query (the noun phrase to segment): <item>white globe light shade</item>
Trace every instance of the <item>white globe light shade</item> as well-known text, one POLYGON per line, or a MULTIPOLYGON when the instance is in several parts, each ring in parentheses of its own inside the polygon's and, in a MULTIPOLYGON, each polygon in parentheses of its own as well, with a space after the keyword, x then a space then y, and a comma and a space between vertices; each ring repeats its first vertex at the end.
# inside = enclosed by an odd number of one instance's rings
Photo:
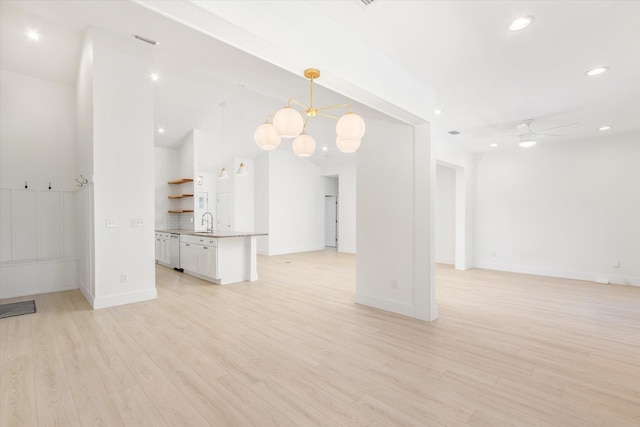
POLYGON ((273 125, 276 132, 279 136, 286 138, 293 138, 299 135, 303 129, 304 123, 302 116, 298 111, 291 107, 284 107, 275 114, 273 121, 273 125))
POLYGON ((254 134, 254 138, 257 145, 264 150, 273 150, 278 147, 281 141, 281 138, 275 130, 273 125, 269 123, 264 123, 257 128, 254 134))
POLYGON ((358 140, 362 138, 365 132, 365 122, 357 113, 349 112, 342 116, 338 121, 336 127, 336 132, 339 138, 344 141, 349 140, 358 140))
POLYGON ((361 143, 361 139, 344 140, 337 136, 336 140, 336 144, 339 150, 344 153, 352 153, 358 150, 361 143))
POLYGON ((292 146, 294 153, 300 157, 309 157, 314 153, 316 146, 314 139, 310 135, 303 133, 294 139, 292 146))

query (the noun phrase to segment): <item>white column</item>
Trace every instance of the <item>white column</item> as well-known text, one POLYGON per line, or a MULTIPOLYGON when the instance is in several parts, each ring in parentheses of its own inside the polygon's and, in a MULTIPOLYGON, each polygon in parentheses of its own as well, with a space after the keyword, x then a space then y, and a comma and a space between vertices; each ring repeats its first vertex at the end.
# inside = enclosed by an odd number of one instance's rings
POLYGON ((431 124, 414 125, 414 136, 413 145, 414 149, 413 164, 413 223, 414 231, 413 272, 413 306, 414 310, 413 317, 423 320, 431 321, 437 319, 437 308, 435 298, 435 198, 436 191, 435 182, 436 165, 434 145, 431 140, 431 124))

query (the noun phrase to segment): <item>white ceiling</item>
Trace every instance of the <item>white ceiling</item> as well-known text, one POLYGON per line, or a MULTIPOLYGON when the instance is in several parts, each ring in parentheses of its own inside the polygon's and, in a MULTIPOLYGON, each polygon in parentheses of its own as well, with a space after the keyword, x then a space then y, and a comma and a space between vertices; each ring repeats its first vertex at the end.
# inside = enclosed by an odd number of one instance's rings
MULTIPOLYGON (((313 34, 323 31, 342 37, 354 37, 379 53, 417 80, 436 90, 437 104, 444 112, 436 118, 437 137, 447 143, 474 151, 485 151, 492 142, 500 143, 499 149, 516 149, 517 137, 516 125, 525 119, 534 119, 533 131, 575 122, 580 125, 561 130, 565 137, 546 138, 541 144, 604 137, 596 128, 605 124, 613 127, 607 135, 640 134, 640 2, 616 1, 513 1, 376 1, 366 8, 357 0, 299 2, 323 19, 298 16, 294 7, 287 19, 308 27, 313 34), (508 32, 505 28, 516 16, 533 15, 536 22, 521 32, 508 32), (597 65, 608 65, 611 71, 595 78, 583 76, 585 71, 597 65), (314 22, 333 23, 332 28, 313 28, 314 22), (462 133, 452 137, 446 132, 455 129, 462 133)), ((67 84, 74 83, 83 29, 94 25, 128 37, 135 33, 161 42, 154 50, 154 61, 162 76, 156 94, 156 122, 168 130, 157 138, 156 145, 172 146, 192 128, 199 126, 224 103, 235 102, 239 95, 238 84, 244 85, 245 156, 259 153, 251 138, 253 128, 274 111, 259 110, 273 102, 274 108, 291 96, 308 100, 306 80, 135 4, 121 1, 0 1, 0 66, 4 69, 67 84), (43 38, 36 43, 25 37, 29 27, 39 29, 43 38)), ((255 19, 270 2, 240 2, 247 17, 255 19)), ((329 159, 319 149, 313 160, 322 166, 324 160, 343 160, 354 157, 340 154, 330 145, 329 159)), ((318 105, 341 102, 343 98, 319 87, 317 94, 318 105)), ((360 105, 355 105, 366 120, 370 116, 381 119, 382 115, 360 105)), ((314 39, 308 42, 309 49, 319 49, 323 41, 314 39)), ((212 3, 214 9, 228 2, 212 3)), ((317 130, 330 136, 331 131, 317 130)))

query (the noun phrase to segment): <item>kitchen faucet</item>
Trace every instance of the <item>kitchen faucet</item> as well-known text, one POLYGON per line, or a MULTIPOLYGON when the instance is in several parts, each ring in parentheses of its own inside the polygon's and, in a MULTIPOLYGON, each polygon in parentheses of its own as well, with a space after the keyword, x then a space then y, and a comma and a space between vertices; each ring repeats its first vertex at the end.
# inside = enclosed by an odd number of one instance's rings
POLYGON ((213 215, 212 213, 207 211, 202 216, 201 225, 204 225, 205 217, 205 216, 209 215, 211 218, 211 224, 207 219, 207 225, 206 232, 208 233, 213 231, 213 222, 214 220, 213 215))

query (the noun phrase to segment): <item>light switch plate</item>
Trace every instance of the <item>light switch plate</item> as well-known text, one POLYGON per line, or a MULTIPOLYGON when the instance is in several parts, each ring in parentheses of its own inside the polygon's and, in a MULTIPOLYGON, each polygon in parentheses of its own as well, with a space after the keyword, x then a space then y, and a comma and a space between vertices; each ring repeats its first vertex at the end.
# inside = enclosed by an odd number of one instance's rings
POLYGON ((106 221, 106 227, 109 228, 114 228, 118 227, 118 222, 116 218, 107 218, 106 221))
POLYGON ((144 219, 142 218, 131 218, 131 227, 144 227, 144 219))

